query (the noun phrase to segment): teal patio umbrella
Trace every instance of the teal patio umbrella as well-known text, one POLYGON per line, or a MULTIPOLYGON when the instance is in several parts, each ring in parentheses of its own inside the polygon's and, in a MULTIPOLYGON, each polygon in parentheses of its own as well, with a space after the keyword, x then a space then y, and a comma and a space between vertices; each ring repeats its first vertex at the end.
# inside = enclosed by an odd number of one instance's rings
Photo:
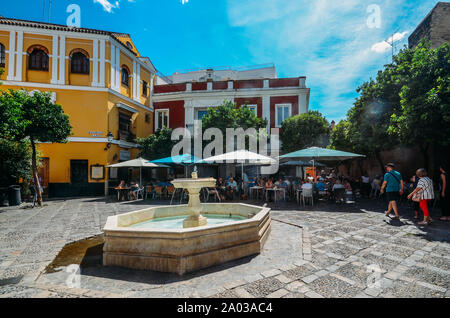
POLYGON ((151 163, 162 164, 167 164, 186 165, 191 165, 199 162, 202 160, 190 154, 183 154, 185 155, 181 155, 170 157, 150 161, 151 163))
POLYGON ((151 161, 149 162, 157 164, 176 165, 181 165, 185 167, 185 174, 187 178, 187 171, 186 167, 198 163, 200 163, 201 159, 190 154, 185 154, 181 155, 170 157, 163 158, 151 161))
MULTIPOLYGON (((290 161, 280 164, 280 166, 309 166, 310 164, 310 162, 303 161, 299 160, 295 161, 290 161)), ((326 165, 316 162, 316 166, 319 167, 323 167, 326 165)))
POLYGON ((315 160, 324 161, 343 161, 351 159, 366 157, 364 155, 356 154, 337 150, 321 148, 317 147, 312 147, 306 149, 300 150, 290 153, 284 155, 279 157, 280 159, 307 160, 312 160, 313 164, 313 170, 315 167, 315 160))

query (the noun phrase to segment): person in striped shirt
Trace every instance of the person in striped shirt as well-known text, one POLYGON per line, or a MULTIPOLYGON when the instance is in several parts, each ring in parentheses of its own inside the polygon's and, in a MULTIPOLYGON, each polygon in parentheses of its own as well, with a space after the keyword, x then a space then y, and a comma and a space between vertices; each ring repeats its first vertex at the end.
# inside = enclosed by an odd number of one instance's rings
POLYGON ((416 175, 420 178, 416 188, 410 195, 409 193, 408 199, 411 199, 418 192, 420 196, 420 201, 419 203, 420 207, 424 214, 424 220, 417 225, 428 225, 432 223, 432 219, 431 219, 428 207, 429 202, 434 199, 434 194, 433 181, 428 177, 425 168, 417 169, 416 175))

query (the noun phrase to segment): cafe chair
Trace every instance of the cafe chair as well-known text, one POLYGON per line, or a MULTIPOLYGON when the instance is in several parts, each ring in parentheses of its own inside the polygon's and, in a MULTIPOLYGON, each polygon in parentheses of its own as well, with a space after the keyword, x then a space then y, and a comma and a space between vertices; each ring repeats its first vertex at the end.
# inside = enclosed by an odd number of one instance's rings
POLYGON ((312 188, 310 189, 303 189, 301 195, 301 199, 304 207, 306 205, 305 201, 307 200, 305 199, 309 199, 311 203, 311 205, 314 205, 313 193, 313 189, 312 188))

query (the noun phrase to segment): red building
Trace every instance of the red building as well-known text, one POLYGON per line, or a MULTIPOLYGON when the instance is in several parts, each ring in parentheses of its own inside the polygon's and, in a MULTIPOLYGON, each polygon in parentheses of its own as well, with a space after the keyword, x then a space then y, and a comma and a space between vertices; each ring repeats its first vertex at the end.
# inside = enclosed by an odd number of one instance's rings
POLYGON ((277 78, 274 66, 241 70, 231 70, 231 69, 215 71, 211 69, 182 73, 175 73, 163 80, 159 77, 153 93, 153 103, 155 111, 155 130, 164 126, 171 128, 192 128, 194 120, 202 118, 210 107, 216 107, 222 104, 225 100, 234 101, 239 108, 246 103, 254 110, 257 116, 268 120, 269 128, 280 128, 283 120, 295 115, 307 112, 309 108, 310 89, 306 87, 306 77, 284 78, 277 78))

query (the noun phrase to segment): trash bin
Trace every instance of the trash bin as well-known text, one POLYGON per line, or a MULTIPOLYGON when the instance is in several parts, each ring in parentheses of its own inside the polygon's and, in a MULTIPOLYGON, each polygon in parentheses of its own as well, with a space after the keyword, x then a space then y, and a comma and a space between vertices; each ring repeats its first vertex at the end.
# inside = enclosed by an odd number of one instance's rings
POLYGON ((8 196, 9 189, 7 188, 0 188, 0 206, 7 206, 9 205, 8 201, 9 194, 8 196))
POLYGON ((20 186, 16 185, 13 185, 9 187, 8 200, 9 198, 9 206, 17 206, 21 204, 21 190, 20 186))

